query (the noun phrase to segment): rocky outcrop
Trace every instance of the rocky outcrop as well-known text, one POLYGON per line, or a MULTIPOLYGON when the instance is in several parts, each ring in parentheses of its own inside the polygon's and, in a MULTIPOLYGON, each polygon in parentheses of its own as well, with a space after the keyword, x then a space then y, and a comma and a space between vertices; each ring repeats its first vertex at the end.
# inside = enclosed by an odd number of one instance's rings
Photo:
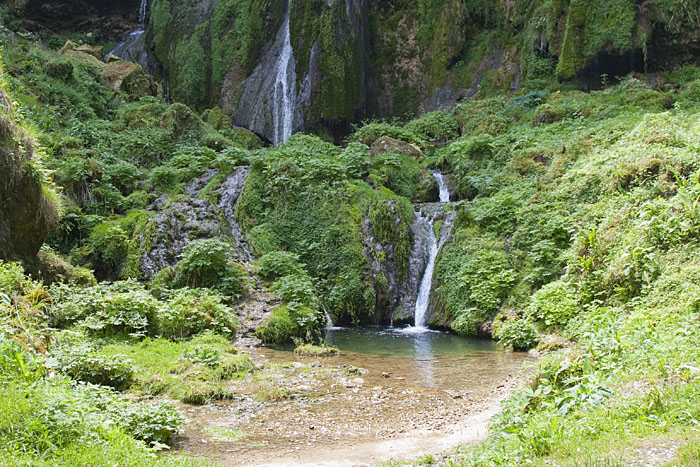
POLYGON ((623 0, 612 2, 602 0, 534 1, 521 4, 512 1, 482 2, 476 6, 460 0, 385 2, 362 0, 207 0, 196 2, 184 0, 151 0, 146 33, 128 36, 139 23, 140 0, 82 0, 74 1, 17 0, 13 3, 23 19, 59 30, 120 29, 112 23, 122 22, 118 55, 141 64, 169 89, 173 99, 201 109, 219 106, 238 124, 273 142, 273 105, 261 98, 275 91, 273 76, 280 50, 276 40, 288 9, 296 78, 293 128, 333 136, 337 140, 346 135, 354 124, 368 118, 404 116, 449 106, 476 95, 517 90, 523 82, 549 81, 554 73, 561 80, 579 80, 592 86, 599 85, 601 76, 622 76, 632 71, 653 71, 690 63, 700 63, 700 27, 696 10, 686 2, 623 0))
POLYGON ((107 82, 112 90, 123 92, 135 100, 145 96, 157 96, 159 92, 158 84, 144 70, 141 65, 123 60, 111 54, 106 63, 102 60, 103 51, 102 47, 94 47, 87 45, 80 45, 68 40, 61 49, 59 53, 75 62, 87 63, 100 70, 101 77, 107 82))
POLYGON ((61 33, 84 32, 92 35, 94 31, 99 31, 102 39, 107 41, 118 40, 122 37, 138 23, 140 0, 77 0, 63 1, 41 0, 16 0, 8 2, 23 19, 27 21, 27 26, 31 28, 35 26, 47 29, 55 33, 61 33))
POLYGON ((219 237, 231 239, 236 251, 238 260, 244 262, 252 261, 252 257, 245 237, 233 218, 236 204, 245 184, 249 171, 248 167, 237 167, 226 178, 216 192, 218 203, 200 196, 202 191, 218 172, 212 168, 186 186, 185 195, 172 200, 164 196, 155 201, 149 210, 154 213, 151 221, 153 225, 152 234, 147 240, 151 247, 141 257, 141 269, 144 277, 150 279, 163 268, 176 266, 190 241, 198 239, 219 237))

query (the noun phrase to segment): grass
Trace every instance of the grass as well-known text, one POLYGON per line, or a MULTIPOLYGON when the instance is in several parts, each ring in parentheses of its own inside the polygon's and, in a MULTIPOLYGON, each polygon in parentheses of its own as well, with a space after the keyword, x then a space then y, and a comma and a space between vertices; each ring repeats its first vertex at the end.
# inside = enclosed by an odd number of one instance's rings
POLYGON ((231 385, 253 371, 254 367, 248 355, 239 355, 227 339, 212 333, 206 333, 185 341, 176 342, 161 338, 155 339, 146 339, 136 344, 130 343, 118 343, 105 346, 100 351, 106 355, 124 355, 132 361, 136 376, 131 389, 144 394, 167 395, 184 402, 203 403, 213 400, 229 398, 232 394, 231 385))
POLYGON ((304 357, 324 357, 335 356, 339 355, 340 351, 338 348, 323 345, 303 344, 296 347, 294 351, 295 355, 298 355, 304 357))

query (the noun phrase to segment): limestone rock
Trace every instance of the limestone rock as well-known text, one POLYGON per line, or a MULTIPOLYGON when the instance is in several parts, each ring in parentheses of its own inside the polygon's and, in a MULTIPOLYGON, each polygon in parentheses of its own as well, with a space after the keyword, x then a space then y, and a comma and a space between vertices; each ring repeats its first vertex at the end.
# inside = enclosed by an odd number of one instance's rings
POLYGON ((381 136, 374 141, 370 147, 372 156, 374 156, 385 153, 392 153, 405 155, 420 160, 423 156, 423 152, 417 145, 398 140, 387 136, 381 136))

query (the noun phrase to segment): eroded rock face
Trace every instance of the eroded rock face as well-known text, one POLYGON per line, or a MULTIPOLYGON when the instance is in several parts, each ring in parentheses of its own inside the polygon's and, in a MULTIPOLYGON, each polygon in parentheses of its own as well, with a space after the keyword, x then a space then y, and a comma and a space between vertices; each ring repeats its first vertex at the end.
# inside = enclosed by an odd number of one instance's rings
POLYGON ((218 203, 199 197, 202 191, 217 173, 217 170, 211 169, 187 185, 185 189, 185 196, 173 201, 164 196, 155 201, 150 208, 155 214, 152 221, 154 225, 153 234, 150 240, 152 248, 141 257, 141 267, 144 277, 151 279, 162 268, 175 266, 183 254, 189 242, 199 239, 220 237, 231 239, 236 249, 239 260, 244 262, 253 260, 245 237, 233 218, 236 203, 244 187, 249 171, 249 167, 236 167, 226 179, 216 193, 218 197, 218 203))

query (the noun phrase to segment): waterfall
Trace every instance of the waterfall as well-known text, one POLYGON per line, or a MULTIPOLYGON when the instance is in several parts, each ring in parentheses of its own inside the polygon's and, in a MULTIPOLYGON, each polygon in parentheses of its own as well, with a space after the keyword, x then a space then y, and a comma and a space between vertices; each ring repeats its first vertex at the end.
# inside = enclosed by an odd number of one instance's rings
POLYGON ((446 183, 443 175, 439 172, 435 171, 430 171, 437 182, 439 187, 439 198, 441 203, 450 203, 450 195, 448 187, 446 183))
POLYGON ((144 37, 148 15, 149 4, 149 0, 141 0, 139 8, 139 26, 134 30, 130 32, 126 38, 120 42, 111 50, 105 54, 104 59, 106 62, 111 54, 126 60, 141 64, 145 69, 147 66, 147 61, 144 56, 145 50, 144 37))
POLYGON ((450 193, 443 175, 436 171, 430 171, 439 185, 440 203, 429 203, 415 206, 415 212, 416 218, 412 227, 414 234, 416 247, 422 249, 419 253, 426 260, 414 308, 414 326, 409 328, 409 332, 422 332, 427 331, 427 318, 430 302, 435 264, 440 249, 449 236, 454 216, 454 211, 445 212, 445 205, 450 202, 450 193), (438 220, 442 221, 438 230, 435 225, 438 220))
POLYGON ((276 76, 274 87, 274 104, 273 111, 274 133, 273 141, 275 146, 279 146, 285 142, 291 137, 293 129, 293 123, 296 100, 296 81, 295 64, 291 42, 290 31, 290 6, 288 3, 282 30, 284 37, 284 41, 275 72, 276 76))
POLYGON ((331 317, 326 310, 324 310, 324 314, 326 322, 326 329, 330 329, 334 328, 334 324, 331 317))
POLYGON ((139 12, 139 23, 143 26, 145 26, 148 10, 148 0, 141 0, 139 12))
POLYGON ((417 221, 419 225, 423 226, 422 230, 427 233, 428 245, 428 261, 420 285, 414 312, 415 319, 414 326, 418 329, 425 329, 425 320, 429 304, 432 284, 432 280, 435 263, 439 249, 433 226, 434 220, 430 214, 424 214, 421 210, 417 214, 417 221))

